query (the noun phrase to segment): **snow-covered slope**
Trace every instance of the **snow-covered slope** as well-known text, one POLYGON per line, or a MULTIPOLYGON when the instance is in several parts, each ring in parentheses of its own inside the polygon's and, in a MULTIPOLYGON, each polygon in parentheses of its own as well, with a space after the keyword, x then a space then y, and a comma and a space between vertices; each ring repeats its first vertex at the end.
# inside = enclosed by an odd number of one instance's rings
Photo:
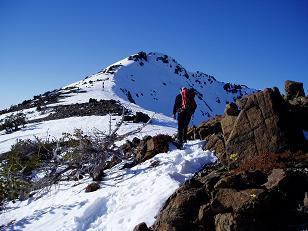
POLYGON ((209 119, 209 118, 223 113, 226 103, 233 102, 238 98, 256 91, 245 86, 226 83, 217 81, 213 76, 200 72, 189 72, 174 59, 166 55, 158 53, 152 53, 146 54, 141 52, 137 54, 124 59, 106 68, 100 72, 74 84, 69 85, 68 87, 78 87, 81 92, 86 91, 87 93, 78 93, 63 101, 68 103, 75 102, 87 102, 91 97, 99 99, 112 98, 127 103, 127 101, 134 102, 141 107, 151 111, 162 113, 167 116, 171 116, 174 102, 176 95, 180 93, 180 88, 184 86, 189 87, 193 87, 197 92, 196 102, 198 106, 194 118, 196 124, 209 119))
MULTIPOLYGON (((136 135, 140 139, 147 135, 165 134, 174 135, 177 130, 177 122, 171 116, 175 98, 182 86, 195 88, 197 92, 197 101, 198 107, 194 117, 195 125, 218 114, 222 114, 227 102, 233 102, 237 98, 255 91, 244 86, 225 83, 217 81, 214 77, 200 72, 193 73, 186 70, 172 58, 162 54, 141 52, 122 60, 85 79, 54 91, 43 94, 44 97, 36 97, 28 102, 24 102, 12 112, 0 114, 0 120, 12 113, 20 112, 20 107, 30 121, 18 131, 8 134, 0 130, 0 154, 7 152, 17 139, 34 139, 34 136, 41 138, 59 138, 64 133, 72 133, 76 129, 80 129, 87 133, 91 133, 93 129, 108 131, 111 122, 111 128, 121 119, 119 115, 113 115, 111 121, 109 115, 71 116, 58 119, 42 121, 55 111, 55 107, 62 105, 71 105, 89 102, 90 98, 100 100, 107 100, 114 99, 133 112, 141 111, 153 117, 152 122, 136 135), (47 105, 43 112, 38 111, 36 102, 40 100, 47 105), (58 97, 59 101, 55 100, 54 94, 58 97)), ((184 150, 177 150, 171 146, 169 152, 158 154, 153 158, 130 169, 121 170, 121 164, 106 172, 107 176, 102 180, 100 190, 87 194, 84 189, 90 180, 86 179, 75 182, 66 182, 53 188, 47 193, 36 193, 34 197, 22 202, 9 203, 7 211, 0 212, 0 229, 15 230, 107 230, 130 230, 141 221, 146 221, 148 225, 153 224, 156 215, 166 199, 178 188, 180 184, 189 178, 205 164, 213 162, 217 159, 212 152, 203 150, 204 141, 191 141, 185 145, 184 150), (150 164, 157 160, 155 167, 150 164)), ((123 134, 143 125, 128 122, 123 124, 118 133, 123 134)))
POLYGON ((209 151, 202 151, 203 142, 199 141, 192 141, 185 145, 185 150, 178 150, 171 147, 171 151, 167 153, 162 153, 147 161, 130 169, 126 169, 120 170, 119 165, 105 173, 108 175, 101 184, 101 189, 91 193, 85 193, 84 190, 89 180, 82 180, 77 184, 74 182, 66 182, 51 188, 49 192, 37 194, 32 198, 22 202, 12 203, 5 213, 0 214, 0 227, 11 222, 11 225, 6 226, 5 230, 53 231, 57 231, 61 230, 66 231, 83 231, 87 230, 106 231, 131 231, 136 224, 145 221, 149 226, 154 223, 156 215, 166 199, 178 188, 181 183, 188 179, 205 164, 216 161, 216 157, 209 151), (153 162, 160 163, 155 167, 150 167, 153 162))

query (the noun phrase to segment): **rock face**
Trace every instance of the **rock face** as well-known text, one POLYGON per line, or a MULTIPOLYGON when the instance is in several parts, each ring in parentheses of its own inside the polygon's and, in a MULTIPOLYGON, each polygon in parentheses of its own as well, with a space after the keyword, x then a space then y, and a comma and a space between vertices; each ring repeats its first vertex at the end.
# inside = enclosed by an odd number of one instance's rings
POLYGON ((302 96, 305 96, 304 88, 303 87, 303 83, 287 80, 285 83, 285 87, 286 95, 288 99, 291 99, 302 96))
POLYGON ((237 116, 232 113, 226 114, 221 121, 221 125, 224 138, 226 158, 233 154, 236 154, 239 161, 250 159, 264 153, 280 153, 285 152, 292 153, 307 148, 307 142, 304 137, 302 131, 304 128, 306 123, 304 119, 299 123, 297 114, 301 114, 301 118, 308 116, 307 108, 303 108, 297 109, 282 98, 277 88, 265 89, 264 91, 256 93, 245 98, 238 102, 241 110, 237 116))
POLYGON ((224 138, 225 143, 228 139, 233 129, 233 126, 237 118, 237 116, 228 115, 226 114, 224 118, 221 121, 221 125, 224 137, 224 138))
POLYGON ((226 151, 227 155, 234 153, 241 155, 245 155, 245 157, 249 158, 258 154, 268 152, 281 152, 286 150, 289 146, 286 128, 281 126, 285 124, 285 115, 282 114, 286 109, 278 89, 267 89, 262 92, 256 93, 244 99, 241 103, 241 111, 237 117, 231 117, 227 115, 223 120, 222 125, 225 137, 226 151))
POLYGON ((307 217, 303 216, 302 212, 296 210, 297 202, 304 198, 305 187, 308 187, 308 173, 298 169, 290 171, 279 169, 268 176, 260 172, 256 174, 252 172, 231 173, 216 166, 211 169, 205 169, 175 192, 166 202, 158 216, 156 221, 151 228, 155 231, 170 230, 233 230, 287 230, 288 226, 293 225, 295 226, 307 222, 307 217))

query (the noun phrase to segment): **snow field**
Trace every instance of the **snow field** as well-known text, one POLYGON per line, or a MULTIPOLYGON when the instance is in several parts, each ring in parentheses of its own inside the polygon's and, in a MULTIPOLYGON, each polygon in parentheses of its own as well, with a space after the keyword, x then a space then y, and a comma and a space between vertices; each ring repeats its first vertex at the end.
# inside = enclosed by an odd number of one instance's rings
MULTIPOLYGON (((110 116, 109 115, 105 116, 93 116, 75 117, 71 117, 63 119, 46 121, 38 123, 27 124, 24 129, 23 127, 18 131, 9 134, 5 134, 5 130, 0 132, 0 154, 9 151, 12 145, 16 143, 17 139, 34 139, 36 135, 36 137, 43 139, 57 139, 61 137, 63 133, 74 133, 74 129, 81 129, 83 132, 91 134, 94 129, 99 129, 97 130, 108 132, 109 126, 110 116)), ((172 135, 176 133, 176 121, 170 118, 165 118, 162 115, 156 114, 153 119, 152 123, 148 124, 139 134, 135 135, 139 138, 141 138, 146 135, 151 135, 153 136, 161 133, 166 134, 172 135)), ((136 129, 143 125, 132 123, 127 123, 125 122, 119 131, 120 135, 132 130, 136 129)), ((115 124, 120 121, 121 117, 119 116, 112 116, 112 128, 114 128, 115 124)), ((119 145, 125 142, 124 139, 119 145)), ((134 137, 129 137, 127 138, 131 139, 134 137)))
POLYGON ((107 231, 128 230, 132 230, 134 226, 143 221, 150 225, 154 223, 155 217, 165 201, 182 183, 191 177, 206 164, 215 162, 216 158, 212 152, 202 150, 203 141, 191 141, 184 146, 184 150, 178 150, 171 146, 171 150, 167 153, 162 153, 149 160, 130 169, 120 169, 121 164, 107 171, 107 177, 100 183, 101 188, 93 193, 85 193, 84 189, 91 180, 84 180, 77 184, 74 182, 69 182, 52 188, 50 192, 40 195, 35 195, 34 198, 12 204, 6 213, 0 215, 0 225, 6 224, 12 220, 16 222, 7 230, 42 230, 46 231, 63 230, 72 230, 79 231, 88 230, 97 231, 102 230, 107 231), (151 167, 152 161, 158 161, 159 165, 155 167, 151 167))

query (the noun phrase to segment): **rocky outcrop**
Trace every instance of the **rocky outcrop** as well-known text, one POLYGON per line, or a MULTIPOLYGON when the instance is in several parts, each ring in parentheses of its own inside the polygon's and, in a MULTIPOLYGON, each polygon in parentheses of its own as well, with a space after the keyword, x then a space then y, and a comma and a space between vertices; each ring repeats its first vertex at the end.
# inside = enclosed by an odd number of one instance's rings
MULTIPOLYGON (((189 130, 188 135, 190 139, 197 138, 207 141, 205 148, 214 151, 222 163, 231 166, 238 166, 238 164, 254 159, 266 153, 288 153, 290 156, 299 151, 307 152, 307 142, 303 135, 303 130, 308 130, 308 103, 306 104, 307 97, 295 95, 291 100, 284 99, 277 88, 272 88, 256 93, 237 101, 237 104, 231 103, 226 106, 224 117, 217 117, 201 124, 197 127, 189 130), (230 156, 234 157, 230 159, 230 156), (232 164, 236 162, 236 165, 232 164)), ((295 88, 291 84, 289 88, 295 88)), ((301 85, 297 82, 296 85, 301 85)))
POLYGON ((208 137, 213 134, 218 134, 222 132, 220 121, 221 121, 222 117, 216 117, 212 119, 211 119, 208 121, 202 123, 197 127, 189 128, 187 134, 189 139, 200 139, 204 140, 208 137))
POLYGON ((75 87, 67 87, 63 89, 57 89, 52 91, 48 91, 42 94, 34 96, 33 99, 25 100, 21 103, 16 105, 12 105, 9 109, 0 110, 0 115, 11 112, 15 112, 31 108, 36 107, 38 111, 41 111, 46 105, 58 103, 59 101, 60 100, 65 98, 69 96, 70 94, 75 93, 83 93, 86 91, 81 91, 79 88, 75 87))
POLYGON ((287 99, 291 99, 303 96, 305 96, 304 88, 303 87, 303 83, 299 82, 297 82, 288 80, 286 81, 285 82, 285 87, 286 95, 287 99))
POLYGON ((141 223, 136 226, 135 227, 133 230, 134 231, 149 231, 151 230, 147 227, 146 223, 143 222, 141 223))
POLYGON ((169 147, 169 143, 173 140, 172 139, 170 136, 161 134, 150 138, 145 140, 145 142, 140 144, 138 148, 137 146, 137 153, 136 158, 138 162, 142 162, 153 157, 154 156, 159 153, 163 153, 168 152, 169 147))
MULTIPOLYGON (((222 119, 221 123, 224 136, 226 155, 236 154, 239 161, 252 158, 263 153, 278 153, 287 152, 292 153, 307 148, 307 142, 303 135, 301 124, 294 117, 295 111, 291 105, 282 98, 277 88, 265 89, 264 91, 253 94, 243 99, 238 103, 241 109, 239 116, 227 115, 222 119)), ((308 116, 307 109, 302 113, 308 116)))
MULTIPOLYGON (((308 103, 306 103, 307 97, 299 96, 302 94, 297 94, 290 100, 284 99, 277 88, 272 88, 256 93, 237 101, 237 105, 233 103, 226 105, 224 117, 218 117, 203 123, 195 129, 196 138, 202 139, 207 141, 205 148, 210 150, 214 150, 221 162, 226 164, 234 161, 229 159, 231 155, 236 158, 237 163, 252 159, 259 155, 267 153, 288 153, 290 156, 299 151, 307 152, 307 142, 303 135, 303 130, 308 130, 308 114, 308 103)), ((192 128, 189 133, 192 138, 192 128)))
POLYGON ((113 74, 120 69, 123 65, 121 64, 115 64, 117 65, 112 65, 108 67, 103 70, 102 69, 102 73, 111 74, 113 74))
POLYGON ((224 114, 230 116, 238 116, 239 112, 237 105, 234 103, 230 103, 228 104, 227 104, 225 109, 224 114))
POLYGON ((136 115, 125 115, 124 117, 124 121, 130 121, 134 123, 147 123, 150 119, 150 118, 147 114, 140 112, 136 112, 136 115))
POLYGON ((243 230, 287 230, 290 226, 298 227, 308 221, 303 212, 296 210, 298 203, 303 204, 305 189, 308 185, 308 173, 299 169, 288 170, 276 169, 268 176, 260 172, 249 172, 231 173, 215 166, 210 169, 205 169, 192 179, 187 182, 168 199, 159 214, 155 223, 151 228, 156 231, 165 230, 243 230))
POLYGON ((89 103, 79 103, 67 105, 61 105, 55 106, 48 108, 52 110, 51 114, 45 117, 40 119, 31 120, 28 122, 39 122, 51 120, 56 120, 71 117, 76 117, 96 115, 97 116, 102 116, 110 114, 121 116, 123 112, 123 106, 118 102, 114 100, 101 100, 97 101, 96 99, 89 98, 89 103))
POLYGON ((141 51, 142 52, 138 52, 137 54, 129 56, 128 59, 128 60, 132 60, 136 62, 141 61, 148 61, 147 58, 147 54, 145 52, 141 51))
POLYGON ((165 135, 161 134, 153 137, 149 136, 144 137, 142 140, 135 138, 131 141, 125 141, 127 142, 123 145, 121 147, 126 156, 134 157, 137 160, 133 163, 135 164, 140 163, 151 158, 157 154, 159 153, 163 153, 168 152, 169 148, 169 143, 172 142, 172 137, 168 135, 165 135))
POLYGON ((241 160, 243 154, 246 158, 250 158, 258 154, 268 152, 280 152, 285 151, 288 147, 288 139, 285 128, 281 126, 285 123, 282 113, 285 106, 278 90, 279 89, 267 89, 262 92, 257 93, 246 98, 241 103, 241 110, 239 114, 236 118, 228 115, 225 116, 222 123, 223 130, 225 131, 224 135, 227 155, 234 153, 238 155, 241 160))

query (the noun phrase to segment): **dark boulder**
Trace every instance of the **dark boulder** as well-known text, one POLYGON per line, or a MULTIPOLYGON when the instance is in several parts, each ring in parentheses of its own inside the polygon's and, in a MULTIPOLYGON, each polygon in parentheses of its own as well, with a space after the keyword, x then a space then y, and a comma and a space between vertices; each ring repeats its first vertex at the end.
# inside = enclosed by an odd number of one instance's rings
POLYGON ((202 123, 197 127, 195 128, 189 128, 187 134, 189 139, 200 139, 204 140, 209 136, 213 134, 218 134, 222 132, 220 121, 223 118, 219 116, 202 123))
POLYGON ((201 186, 201 183, 195 180, 192 180, 187 182, 168 199, 162 209, 162 210, 158 216, 156 221, 152 228, 155 230, 177 230, 181 231, 192 230, 196 230, 197 226, 194 224, 194 220, 198 215, 198 209, 203 203, 206 200, 207 196, 201 186))
POLYGON ((153 137, 149 136, 145 136, 142 140, 135 138, 131 141, 126 141, 126 143, 120 147, 126 156, 134 157, 137 160, 133 163, 140 163, 151 158, 157 154, 162 153, 168 152, 169 148, 169 143, 172 142, 172 137, 168 135, 160 134, 153 137))
POLYGON ((97 190, 101 187, 100 186, 98 183, 94 182, 90 184, 85 188, 85 192, 92 192, 97 190))
POLYGON ((94 104, 98 102, 96 99, 90 98, 89 101, 90 105, 91 103, 95 103, 94 104))
POLYGON ((150 119, 150 117, 146 114, 142 112, 136 112, 136 115, 125 115, 124 117, 124 121, 129 121, 135 123, 147 123, 150 119))
POLYGON ((304 130, 308 131, 308 97, 300 97, 290 100, 288 100, 289 106, 290 119, 296 126, 302 130, 304 130))
POLYGON ((147 139, 140 143, 141 144, 137 147, 137 151, 136 158, 138 162, 142 162, 153 157, 154 156, 159 153, 163 153, 168 152, 169 148, 169 144, 172 140, 172 137, 168 135, 165 135, 161 134, 147 139))
POLYGON ((291 99, 302 96, 305 96, 304 88, 303 87, 303 83, 299 82, 297 82, 288 80, 286 81, 285 82, 285 90, 287 99, 291 99))
POLYGON ((236 104, 232 102, 232 103, 227 104, 224 112, 225 115, 236 116, 239 114, 239 110, 237 105, 236 104))
POLYGON ((150 119, 150 118, 147 114, 140 112, 136 112, 136 115, 134 119, 133 120, 134 123, 147 123, 150 119))
POLYGON ((146 223, 143 222, 134 227, 133 231, 152 231, 147 227, 146 223))

